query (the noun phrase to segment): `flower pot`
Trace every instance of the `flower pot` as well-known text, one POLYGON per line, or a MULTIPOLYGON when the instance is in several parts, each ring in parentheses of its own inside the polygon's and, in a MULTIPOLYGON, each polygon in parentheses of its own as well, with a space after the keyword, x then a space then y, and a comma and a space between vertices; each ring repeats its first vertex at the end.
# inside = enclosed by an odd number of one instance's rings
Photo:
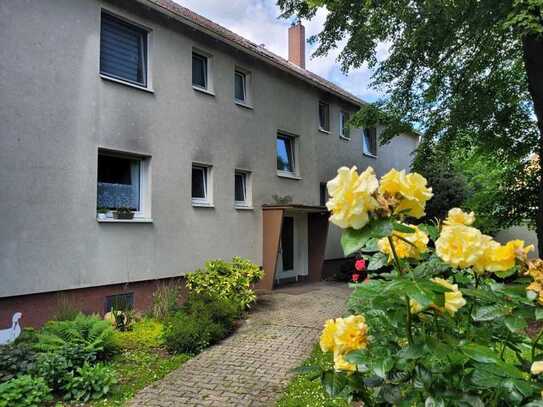
POLYGON ((127 212, 113 211, 113 218, 115 219, 124 220, 128 220, 133 219, 134 215, 134 213, 132 212, 127 212))

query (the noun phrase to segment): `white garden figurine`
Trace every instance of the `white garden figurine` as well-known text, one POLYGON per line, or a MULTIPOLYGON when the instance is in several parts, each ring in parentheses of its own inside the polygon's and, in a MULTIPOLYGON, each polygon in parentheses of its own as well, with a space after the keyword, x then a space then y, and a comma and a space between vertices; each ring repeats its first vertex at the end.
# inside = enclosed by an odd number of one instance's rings
POLYGON ((12 343, 20 335, 22 330, 19 321, 22 317, 22 313, 16 312, 12 318, 12 324, 10 328, 2 330, 0 330, 0 345, 6 345, 12 343))

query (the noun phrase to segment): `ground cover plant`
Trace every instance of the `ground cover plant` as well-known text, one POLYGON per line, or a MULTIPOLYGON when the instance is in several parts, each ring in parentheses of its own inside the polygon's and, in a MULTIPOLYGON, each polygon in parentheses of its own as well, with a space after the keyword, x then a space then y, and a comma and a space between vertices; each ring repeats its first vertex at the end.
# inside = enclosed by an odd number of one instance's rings
POLYGON ((517 240, 501 245, 474 227, 475 215, 453 207, 442 225, 407 224, 407 218, 423 218, 426 203, 432 196, 431 189, 420 174, 392 170, 378 180, 371 167, 359 175, 355 168, 339 168, 337 177, 328 183, 330 199, 327 205, 331 212, 331 221, 344 229, 341 242, 346 255, 356 254, 368 261, 369 281, 357 284, 349 302, 350 316, 326 321, 319 346, 333 358, 334 366, 313 365, 304 369, 316 377, 330 396, 363 401, 365 405, 434 406, 542 406, 543 345, 539 342, 543 334, 543 260, 527 258, 532 248, 517 240), (376 277, 370 271, 391 264, 391 270, 376 277))
POLYGON ((62 319, 49 321, 39 330, 26 330, 14 344, 0 347, 0 406, 39 406, 54 403, 61 405, 81 404, 99 406, 122 405, 144 387, 159 379, 180 366, 193 355, 222 339, 234 330, 238 321, 255 297, 251 285, 259 279, 262 273, 258 267, 244 259, 235 258, 232 263, 217 261, 208 263, 214 272, 213 279, 197 277, 197 282, 190 288, 185 304, 181 306, 181 288, 178 283, 162 284, 156 290, 150 315, 144 317, 125 307, 114 308, 102 318, 97 315, 85 315, 75 311, 63 303, 59 315, 62 319), (202 290, 202 280, 209 290, 202 290))

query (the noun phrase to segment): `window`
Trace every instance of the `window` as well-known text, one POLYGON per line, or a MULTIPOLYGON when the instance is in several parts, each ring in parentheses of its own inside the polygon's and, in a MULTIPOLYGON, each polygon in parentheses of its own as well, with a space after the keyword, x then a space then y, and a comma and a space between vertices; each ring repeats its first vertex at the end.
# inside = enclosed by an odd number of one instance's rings
POLYGON ((368 155, 375 157, 377 156, 377 131, 375 127, 371 128, 365 128, 363 131, 363 154, 368 155))
POLYGON ((208 78, 208 57, 193 52, 192 57, 192 85, 204 89, 209 89, 208 78))
POLYGON ((121 208, 127 208, 134 212, 140 212, 142 208, 141 201, 142 169, 142 164, 141 159, 111 155, 103 153, 99 153, 98 158, 97 209, 115 210, 121 208))
POLYGON ((192 200, 193 204, 210 206, 212 202, 211 198, 210 177, 211 168, 207 166, 199 165, 192 165, 192 200))
POLYGON ((235 171, 234 186, 234 205, 237 207, 248 207, 251 205, 250 194, 250 189, 249 180, 250 174, 243 171, 237 170, 235 171))
POLYGON ((331 129, 330 128, 329 104, 323 102, 319 102, 319 129, 327 132, 331 129))
POLYGON ((350 121, 350 116, 348 112, 342 111, 340 113, 340 137, 344 138, 345 139, 350 140, 350 129, 348 123, 349 119, 350 121))
POLYGON ((276 145, 277 159, 277 171, 291 174, 295 174, 294 150, 294 137, 289 136, 280 134, 277 137, 276 145))
POLYGON ((100 74, 116 79, 122 80, 145 87, 147 87, 148 47, 148 31, 117 18, 107 13, 102 13, 101 18, 100 51, 100 74))
POLYGON ((247 96, 246 79, 246 74, 242 72, 236 70, 234 80, 234 91, 235 101, 246 102, 247 96))
POLYGON ((134 306, 134 293, 127 293, 125 294, 119 294, 113 295, 106 297, 105 312, 111 312, 112 310, 121 311, 128 311, 133 310, 134 306))

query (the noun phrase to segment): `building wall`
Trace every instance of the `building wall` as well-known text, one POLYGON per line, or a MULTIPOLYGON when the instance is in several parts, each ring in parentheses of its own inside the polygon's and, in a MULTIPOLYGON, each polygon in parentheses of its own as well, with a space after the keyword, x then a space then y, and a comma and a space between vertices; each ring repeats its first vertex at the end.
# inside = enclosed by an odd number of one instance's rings
MULTIPOLYGON (((374 166, 379 174, 390 166, 407 167, 407 154, 417 142, 412 136, 401 137, 382 149, 377 160, 362 157, 360 131, 354 131, 350 143, 338 139, 340 101, 330 95, 332 134, 318 132, 317 102, 322 95, 319 90, 138 5, 128 1, 105 2, 94 0, 8 0, 0 3, 0 191, 0 210, 4 217, 0 231, 0 297, 115 284, 180 276, 202 266, 205 259, 243 256, 261 264, 262 250, 262 204, 273 203, 272 195, 290 195, 295 203, 313 205, 319 204, 319 183, 332 178, 339 165, 374 166), (152 223, 106 224, 96 222, 97 149, 101 147, 150 155, 152 223), (152 29, 150 57, 153 92, 147 92, 103 79, 98 75, 101 6, 152 29), (279 178, 276 173, 275 141, 278 128, 298 136, 300 180, 279 178), (191 203, 191 165, 194 161, 213 164, 214 208, 194 208, 191 203), (215 97, 195 91, 191 86, 191 54, 193 45, 213 53, 215 97), (233 178, 236 167, 252 171, 254 211, 239 211, 233 208, 233 178), (253 109, 242 108, 233 102, 233 77, 234 63, 253 71, 253 109)), ((337 254, 332 243, 326 253, 332 257, 337 254)), ((334 233, 330 233, 330 242, 338 240, 334 233)))

